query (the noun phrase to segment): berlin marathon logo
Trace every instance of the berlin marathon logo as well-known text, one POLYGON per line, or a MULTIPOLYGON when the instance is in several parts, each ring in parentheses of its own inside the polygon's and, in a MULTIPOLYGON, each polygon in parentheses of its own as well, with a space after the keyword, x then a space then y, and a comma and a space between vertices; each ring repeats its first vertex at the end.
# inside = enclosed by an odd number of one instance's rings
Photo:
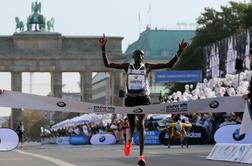
POLYGON ((107 106, 101 106, 95 105, 93 108, 93 112, 106 113, 115 113, 115 108, 110 106, 106 107, 107 106))
POLYGON ((177 104, 167 105, 166 107, 166 111, 167 113, 176 112, 187 112, 188 110, 188 104, 186 103, 179 103, 181 104, 177 104))

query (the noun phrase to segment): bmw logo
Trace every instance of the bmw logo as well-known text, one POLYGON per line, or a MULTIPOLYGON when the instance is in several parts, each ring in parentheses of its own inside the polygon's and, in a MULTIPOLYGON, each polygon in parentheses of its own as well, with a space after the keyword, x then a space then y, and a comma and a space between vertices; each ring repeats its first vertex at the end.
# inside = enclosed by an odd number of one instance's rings
POLYGON ((214 109, 218 107, 219 106, 219 102, 217 101, 211 101, 209 105, 210 107, 214 109))
POLYGON ((60 107, 65 107, 66 105, 66 103, 62 101, 58 101, 60 102, 57 102, 57 106, 60 107))
POLYGON ((243 138, 244 140, 245 134, 240 135, 240 129, 236 129, 233 134, 233 139, 237 141, 241 141, 243 138))
POLYGON ((132 111, 135 113, 142 113, 144 111, 140 108, 137 108, 132 111))
POLYGON ((99 139, 99 142, 104 142, 106 140, 105 136, 101 136, 99 139))

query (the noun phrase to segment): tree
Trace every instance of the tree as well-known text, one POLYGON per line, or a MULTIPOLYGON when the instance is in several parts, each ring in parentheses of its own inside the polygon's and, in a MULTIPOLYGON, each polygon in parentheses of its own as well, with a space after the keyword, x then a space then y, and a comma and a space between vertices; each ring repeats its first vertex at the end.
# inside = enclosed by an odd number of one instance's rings
MULTIPOLYGON (((196 30, 196 36, 192 39, 192 43, 187 49, 181 56, 181 59, 177 65, 176 64, 175 70, 200 70, 204 71, 205 66, 205 62, 203 50, 204 46, 205 46, 223 39, 232 35, 243 31, 248 28, 252 26, 252 5, 250 4, 238 3, 234 2, 230 2, 230 6, 222 6, 220 11, 217 11, 211 8, 205 8, 203 13, 198 17, 197 22, 199 26, 196 30)), ((176 84, 176 89, 182 90, 184 88, 184 84, 176 84)), ((222 50, 222 52, 224 55, 227 50, 222 50)), ((205 73, 203 73, 203 77, 205 77, 205 73)))
POLYGON ((203 14, 198 18, 197 22, 199 26, 196 30, 196 35, 193 39, 191 44, 188 48, 182 55, 181 62, 174 68, 183 70, 190 69, 204 69, 203 47, 209 44, 213 43, 230 36, 236 33, 241 32, 248 28, 252 25, 252 5, 250 4, 238 3, 234 2, 230 2, 230 6, 226 7, 222 6, 221 11, 217 11, 211 8, 205 8, 203 14))
POLYGON ((45 126, 49 124, 49 121, 44 117, 43 112, 39 111, 31 110, 24 110, 22 113, 24 125, 25 132, 24 133, 26 138, 33 140, 39 140, 40 136, 40 127, 41 127, 45 126))

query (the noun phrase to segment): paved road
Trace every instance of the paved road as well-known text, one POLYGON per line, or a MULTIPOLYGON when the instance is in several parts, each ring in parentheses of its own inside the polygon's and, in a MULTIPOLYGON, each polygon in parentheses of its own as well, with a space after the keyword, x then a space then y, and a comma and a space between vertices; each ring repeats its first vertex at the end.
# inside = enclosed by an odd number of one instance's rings
MULTIPOLYGON (((81 146, 63 145, 40 145, 26 145, 25 150, 17 150, 9 152, 4 152, 0 153, 0 166, 56 166, 60 165, 65 166, 132 166, 137 165, 138 146, 134 146, 132 154, 128 157, 124 157, 122 153, 122 149, 123 145, 109 145, 103 146, 85 145, 81 146)), ((179 146, 173 146, 169 149, 165 146, 160 145, 156 146, 149 145, 145 147, 145 157, 147 162, 147 166, 236 166, 249 165, 247 164, 243 164, 227 162, 207 160, 205 158, 208 154, 213 146, 211 145, 196 145, 192 146, 187 149, 185 148, 183 149, 179 146)))

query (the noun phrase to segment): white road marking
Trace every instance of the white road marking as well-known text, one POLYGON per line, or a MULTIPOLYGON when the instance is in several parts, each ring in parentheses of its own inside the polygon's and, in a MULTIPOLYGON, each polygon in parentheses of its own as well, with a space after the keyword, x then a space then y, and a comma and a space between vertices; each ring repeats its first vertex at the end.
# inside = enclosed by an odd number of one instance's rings
POLYGON ((7 161, 16 160, 14 161, 19 160, 23 160, 23 158, 2 158, 4 159, 0 159, 0 161, 7 161))
POLYGON ((197 155, 197 157, 204 158, 208 157, 207 156, 201 155, 197 155))
POLYGON ((15 150, 15 152, 16 152, 27 155, 43 159, 54 163, 60 166, 76 166, 72 164, 64 161, 62 160, 57 159, 50 157, 38 154, 30 153, 18 150, 15 150))
MULTIPOLYGON (((153 151, 151 152, 147 152, 145 153, 152 154, 164 154, 164 152, 159 152, 153 151)), ((185 155, 182 153, 167 153, 170 155, 185 155)))

